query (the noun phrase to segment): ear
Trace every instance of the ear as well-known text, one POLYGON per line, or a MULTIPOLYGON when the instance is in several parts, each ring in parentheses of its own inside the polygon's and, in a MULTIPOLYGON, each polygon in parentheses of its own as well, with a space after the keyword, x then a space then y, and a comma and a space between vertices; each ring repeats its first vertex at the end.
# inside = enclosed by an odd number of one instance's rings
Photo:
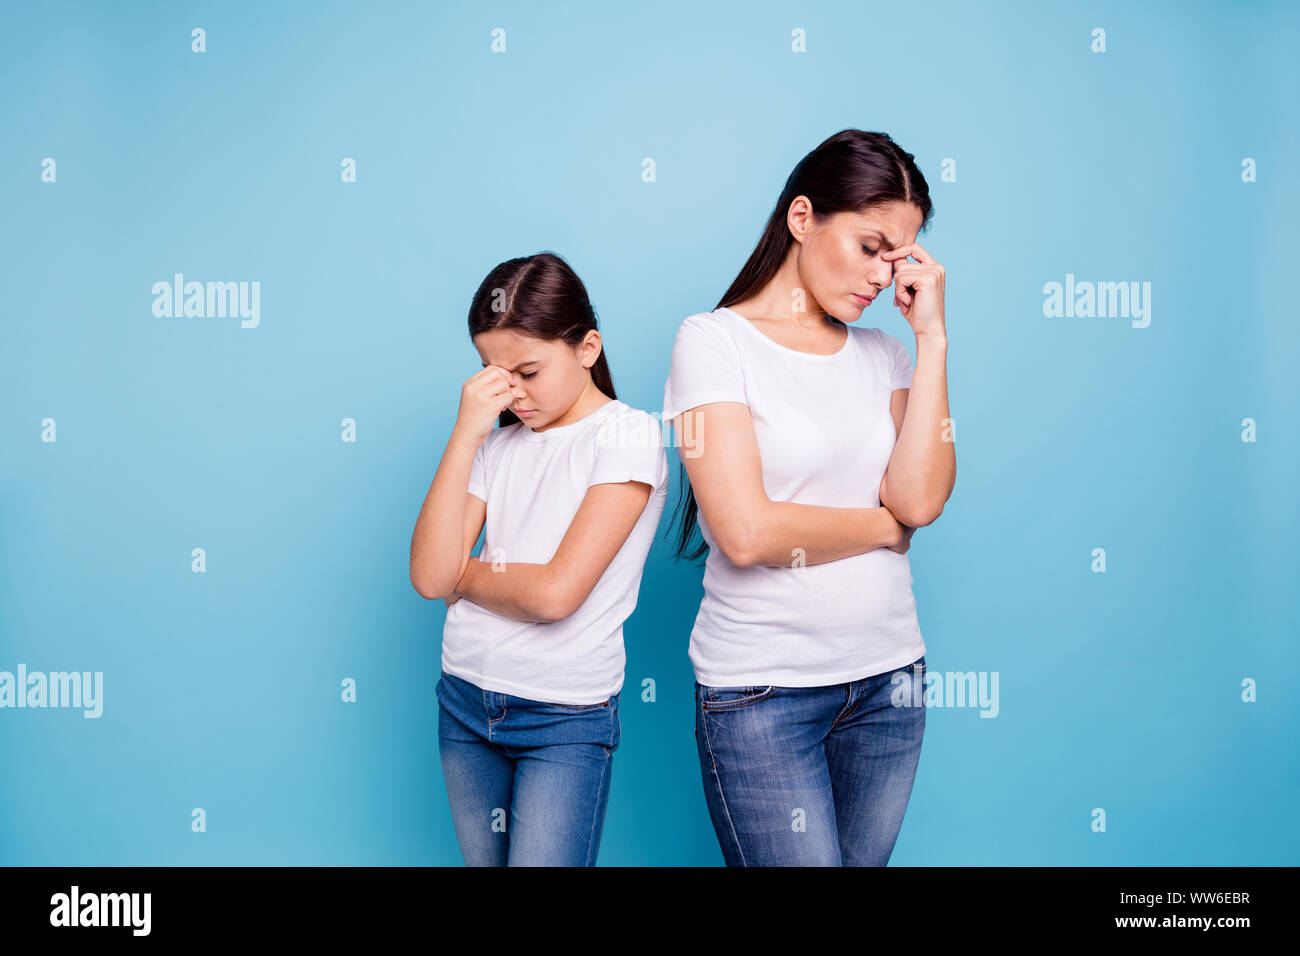
POLYGON ((580 346, 580 355, 583 366, 589 369, 593 366, 601 354, 602 342, 600 332, 593 329, 588 331, 580 346))
POLYGON ((787 213, 787 226, 795 239, 801 242, 805 239, 811 223, 812 206, 810 200, 802 194, 793 199, 787 213))

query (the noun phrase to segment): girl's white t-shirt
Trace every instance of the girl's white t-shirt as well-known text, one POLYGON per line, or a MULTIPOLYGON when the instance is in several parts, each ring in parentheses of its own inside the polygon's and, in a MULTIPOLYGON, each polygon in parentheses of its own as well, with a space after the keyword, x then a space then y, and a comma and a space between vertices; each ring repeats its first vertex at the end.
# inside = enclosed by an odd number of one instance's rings
MULTIPOLYGON (((662 412, 665 423, 693 407, 715 402, 740 402, 750 407, 760 452, 764 490, 770 500, 836 507, 879 508, 879 487, 897 438, 890 408, 891 391, 910 387, 914 365, 903 343, 879 329, 848 326, 846 344, 835 354, 815 355, 787 348, 760 332, 749 320, 727 307, 686 317, 676 334, 662 412)), ((718 548, 702 512, 696 518, 709 549, 704 574, 704 595, 691 633, 689 654, 699 683, 710 686, 817 686, 847 682, 907 665, 926 653, 917 618, 908 556, 883 548, 825 563, 804 565, 793 552, 789 566, 738 567, 718 548)), ((694 438, 688 433, 675 437, 679 457, 688 457, 694 438)))
POLYGON ((591 485, 643 481, 654 489, 637 523, 583 604, 571 616, 555 622, 525 622, 508 618, 463 598, 448 608, 443 631, 442 668, 487 690, 541 701, 577 705, 600 703, 622 689, 625 661, 622 625, 636 606, 643 568, 664 506, 670 475, 659 422, 650 414, 613 399, 579 421, 537 432, 522 422, 491 431, 474 455, 468 491, 486 502, 485 543, 477 560, 509 563, 548 563, 554 555, 591 485))

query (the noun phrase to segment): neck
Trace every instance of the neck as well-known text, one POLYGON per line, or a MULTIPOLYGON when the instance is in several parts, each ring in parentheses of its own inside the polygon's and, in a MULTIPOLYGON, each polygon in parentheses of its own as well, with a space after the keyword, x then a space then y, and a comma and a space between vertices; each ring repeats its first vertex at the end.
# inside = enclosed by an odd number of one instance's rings
POLYGON ((589 379, 583 391, 578 398, 568 410, 556 419, 540 428, 535 428, 534 431, 543 431, 550 428, 563 426, 580 420, 607 403, 612 400, 602 392, 598 388, 593 381, 589 379))
POLYGON ((796 245, 775 276, 756 294, 748 298, 737 311, 742 312, 747 318, 790 323, 809 329, 818 328, 824 325, 828 318, 825 311, 807 289, 800 276, 798 268, 798 245, 796 245))

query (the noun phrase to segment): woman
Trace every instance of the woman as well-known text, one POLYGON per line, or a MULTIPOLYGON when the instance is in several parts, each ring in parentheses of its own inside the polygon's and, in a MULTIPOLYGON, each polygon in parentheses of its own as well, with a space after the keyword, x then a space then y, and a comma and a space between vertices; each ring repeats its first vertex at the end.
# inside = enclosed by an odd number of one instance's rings
POLYGON ((485 367, 462 386, 458 417, 413 533, 410 572, 412 584, 423 597, 448 601, 438 686, 440 755, 458 843, 468 865, 595 865, 609 791, 612 757, 620 741, 619 697, 624 677, 623 623, 635 607, 644 564, 666 499, 669 471, 656 418, 617 400, 592 304, 578 276, 559 256, 545 253, 501 263, 483 280, 470 306, 469 333, 485 367), (482 560, 470 553, 486 523, 482 560))
POLYGON ((823 142, 794 167, 754 252, 715 310, 689 316, 677 331, 663 405, 690 482, 677 556, 684 554, 697 517, 707 551, 703 597, 691 636, 689 653, 696 675, 696 737, 707 803, 727 865, 884 865, 889 860, 910 795, 924 732, 924 645, 917 620, 907 550, 914 530, 937 519, 955 483, 955 453, 948 431, 943 269, 914 239, 932 215, 928 187, 912 158, 885 134, 846 129, 823 142), (880 329, 849 326, 891 282, 895 302, 917 337, 915 369, 903 344, 880 329))

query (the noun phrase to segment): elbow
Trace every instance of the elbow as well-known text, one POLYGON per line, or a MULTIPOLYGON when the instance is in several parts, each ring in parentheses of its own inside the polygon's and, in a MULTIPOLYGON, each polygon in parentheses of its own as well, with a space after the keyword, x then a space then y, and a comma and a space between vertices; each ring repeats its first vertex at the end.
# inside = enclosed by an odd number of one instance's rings
POLYGON ((903 507, 897 512, 891 507, 890 509, 898 522, 906 527, 917 528, 925 527, 936 521, 943 511, 943 503, 935 504, 918 503, 914 505, 903 507))
POLYGON ((756 543, 751 536, 733 533, 716 539, 716 543, 731 563, 737 567, 746 568, 755 566, 759 563, 756 543))
POLYGON ((439 600, 449 595, 454 589, 455 582, 436 580, 436 576, 432 576, 427 572, 412 565, 410 572, 410 582, 416 593, 427 600, 439 600))
POLYGON ((421 597, 427 600, 437 600, 445 595, 437 593, 437 589, 429 587, 420 577, 413 572, 410 577, 412 587, 421 597))
POLYGON ((564 589, 547 589, 545 594, 537 603, 534 615, 539 623, 552 623, 563 620, 573 614, 581 604, 574 596, 564 589))
POLYGON ((728 520, 720 521, 714 532, 715 542, 735 567, 746 568, 764 565, 770 563, 766 558, 764 542, 762 538, 764 506, 771 503, 766 499, 749 506, 735 509, 734 513, 727 516, 728 520))

